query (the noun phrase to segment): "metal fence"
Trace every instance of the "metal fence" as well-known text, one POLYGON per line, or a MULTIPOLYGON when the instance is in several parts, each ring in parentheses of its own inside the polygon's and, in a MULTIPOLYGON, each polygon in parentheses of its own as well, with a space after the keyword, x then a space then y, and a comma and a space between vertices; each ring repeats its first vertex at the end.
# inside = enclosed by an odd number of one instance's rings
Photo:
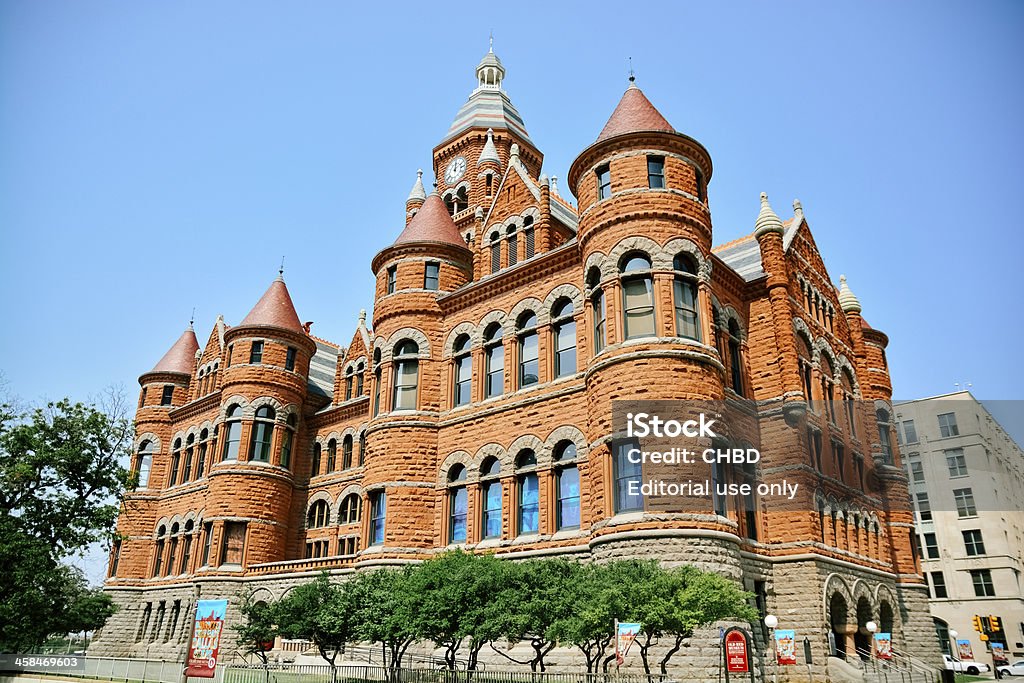
MULTIPOLYGON (((186 683, 353 683, 364 682, 391 683, 670 683, 658 675, 649 676, 630 674, 614 675, 575 673, 537 673, 526 671, 479 670, 473 671, 423 667, 394 669, 382 666, 345 664, 332 668, 326 665, 304 665, 271 663, 266 667, 259 665, 218 665, 213 679, 189 677, 186 683)), ((130 683, 182 683, 183 662, 129 658, 85 657, 85 668, 73 672, 48 668, 44 666, 26 668, 25 672, 55 674, 64 677, 130 683)))

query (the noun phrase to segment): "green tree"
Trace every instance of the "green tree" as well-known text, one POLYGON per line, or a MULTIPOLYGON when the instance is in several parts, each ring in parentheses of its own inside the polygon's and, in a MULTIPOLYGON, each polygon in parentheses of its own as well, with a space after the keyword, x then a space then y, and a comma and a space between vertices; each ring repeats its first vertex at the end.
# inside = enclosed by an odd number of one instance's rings
POLYGON ((512 661, 522 664, 529 664, 532 671, 544 672, 547 668, 544 659, 558 644, 555 626, 559 616, 570 610, 573 597, 571 587, 580 567, 579 563, 560 558, 529 560, 522 562, 504 562, 502 576, 502 588, 495 597, 495 632, 511 643, 528 641, 534 653, 530 660, 522 662, 490 644, 494 651, 512 661))
POLYGON ((486 644, 499 636, 493 599, 498 594, 501 584, 501 562, 490 555, 474 555, 458 550, 433 558, 414 568, 410 573, 411 595, 416 601, 414 629, 418 637, 432 641, 436 646, 445 648, 445 663, 449 669, 456 669, 457 654, 464 643, 468 644, 469 654, 467 669, 476 669, 479 652, 486 644))
POLYGON ((238 597, 242 622, 232 627, 236 634, 238 646, 245 654, 255 655, 264 667, 266 681, 269 681, 269 673, 267 653, 278 634, 277 617, 277 603, 269 603, 263 600, 258 600, 251 589, 240 591, 238 597))
POLYGON ((569 591, 567 611, 557 617, 550 632, 557 641, 577 647, 584 654, 588 673, 596 673, 614 637, 614 622, 617 614, 622 611, 621 591, 617 584, 615 566, 611 565, 586 564, 578 567, 575 578, 565 589, 569 591))
POLYGON ((331 667, 333 681, 335 677, 337 656, 344 651, 345 644, 357 639, 356 618, 351 604, 352 594, 349 586, 331 581, 327 572, 322 572, 315 580, 297 587, 278 602, 273 612, 277 619, 279 633, 286 638, 301 638, 313 642, 321 656, 331 667))
POLYGON ((396 677, 408 647, 417 639, 414 622, 416 616, 415 601, 410 593, 412 566, 399 569, 386 568, 358 575, 351 580, 349 585, 355 630, 358 640, 374 643, 380 643, 387 665, 396 677))
POLYGON ((88 586, 82 573, 64 563, 70 558, 82 554, 91 543, 112 540, 120 498, 131 477, 119 462, 128 456, 133 431, 121 399, 115 396, 106 408, 63 400, 29 411, 16 410, 8 402, 0 406, 0 566, 5 567, 5 580, 0 588, 0 650, 23 651, 39 646, 51 635, 99 628, 115 610, 111 598, 88 586))

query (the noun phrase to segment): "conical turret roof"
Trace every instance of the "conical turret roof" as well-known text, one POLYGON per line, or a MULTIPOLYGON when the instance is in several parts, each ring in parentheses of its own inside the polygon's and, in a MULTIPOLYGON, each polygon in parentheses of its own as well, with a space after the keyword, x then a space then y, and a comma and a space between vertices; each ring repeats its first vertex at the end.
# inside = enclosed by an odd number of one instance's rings
POLYGON ((598 136, 597 141, 628 133, 646 131, 656 131, 675 132, 675 130, 635 84, 631 82, 611 116, 598 136))
POLYGON ((258 302, 238 326, 267 326, 276 327, 302 334, 306 333, 300 321, 287 288, 282 277, 280 276, 274 280, 258 302))
POLYGON ((840 285, 838 299, 841 308, 844 312, 851 313, 859 313, 861 310, 861 304, 850 288, 845 275, 840 275, 840 285))
POLYGON ((191 375, 194 369, 195 355, 199 349, 199 345, 191 324, 172 346, 151 371, 153 373, 165 372, 186 374, 191 375))
POLYGON ((452 219, 439 195, 434 191, 427 197, 419 211, 415 214, 403 231, 395 241, 393 245, 420 242, 448 243, 458 247, 467 248, 466 243, 452 219))

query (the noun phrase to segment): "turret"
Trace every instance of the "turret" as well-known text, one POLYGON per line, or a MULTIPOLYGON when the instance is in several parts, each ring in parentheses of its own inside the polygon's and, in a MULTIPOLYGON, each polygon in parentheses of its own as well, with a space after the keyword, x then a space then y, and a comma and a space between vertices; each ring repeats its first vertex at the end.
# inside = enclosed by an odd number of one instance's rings
POLYGON ((166 408, 179 406, 187 402, 189 382, 194 373, 196 354, 199 350, 198 342, 191 323, 153 369, 139 377, 139 382, 142 388, 139 404, 140 408, 153 406, 166 408))
POLYGON ((760 193, 760 210, 756 220, 753 234, 758 243, 762 264, 767 276, 766 286, 768 290, 772 314, 773 332, 782 370, 771 377, 762 378, 761 382, 774 382, 780 385, 761 389, 769 389, 768 395, 783 395, 783 411, 788 425, 796 425, 806 412, 808 397, 804 397, 799 372, 796 344, 792 328, 792 310, 789 303, 788 290, 790 283, 789 271, 783 243, 784 227, 781 220, 771 207, 766 193, 760 193))
POLYGON ((407 226, 415 214, 423 204, 426 198, 425 188, 422 182, 423 171, 420 168, 417 172, 417 178, 406 201, 406 224, 407 226))

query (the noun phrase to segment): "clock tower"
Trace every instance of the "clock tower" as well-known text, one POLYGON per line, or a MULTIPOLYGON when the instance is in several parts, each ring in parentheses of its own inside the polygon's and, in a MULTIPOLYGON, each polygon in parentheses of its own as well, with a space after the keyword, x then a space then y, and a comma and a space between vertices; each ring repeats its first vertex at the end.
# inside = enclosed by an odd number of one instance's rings
POLYGON ((520 160, 530 176, 536 181, 539 177, 543 156, 529 137, 522 118, 502 87, 506 71, 492 47, 476 67, 477 85, 457 114, 446 136, 433 150, 434 175, 437 180, 437 191, 460 230, 473 225, 476 207, 482 207, 485 213, 491 206, 512 152, 512 145, 518 145, 520 160))

